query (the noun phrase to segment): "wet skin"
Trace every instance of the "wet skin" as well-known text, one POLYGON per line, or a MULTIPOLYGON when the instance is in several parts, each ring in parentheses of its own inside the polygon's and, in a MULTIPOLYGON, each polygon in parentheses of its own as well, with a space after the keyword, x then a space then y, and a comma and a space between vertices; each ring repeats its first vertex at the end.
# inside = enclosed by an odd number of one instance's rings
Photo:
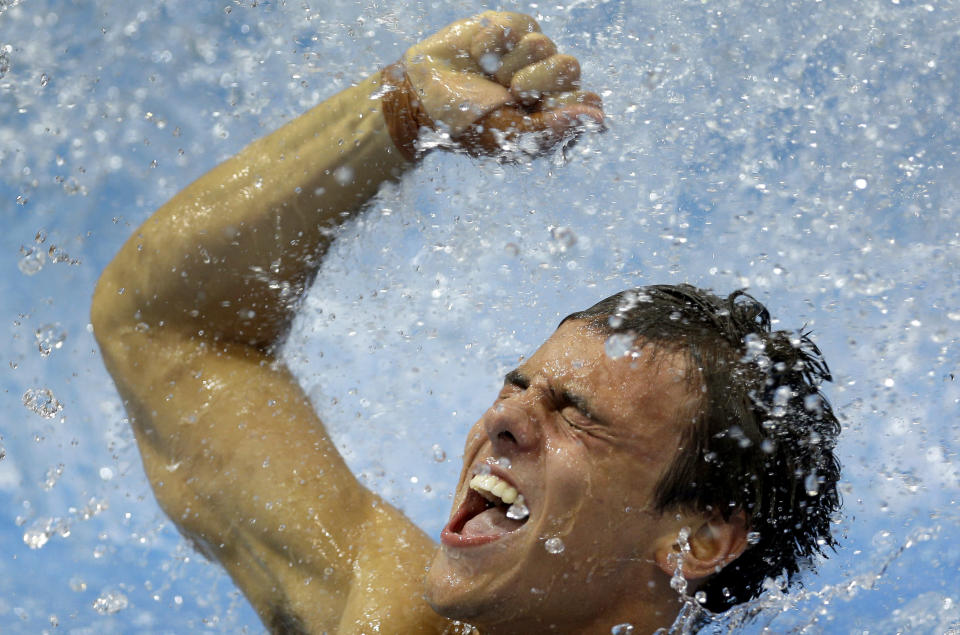
POLYGON ((637 622, 639 606, 661 606, 663 615, 648 615, 652 622, 670 623, 676 612, 676 593, 669 588, 669 578, 657 561, 657 551, 672 550, 680 529, 692 520, 674 513, 660 514, 650 506, 655 485, 677 451, 681 430, 694 408, 682 356, 642 347, 639 357, 609 358, 604 351, 604 337, 584 322, 566 322, 527 360, 508 375, 499 396, 472 429, 465 446, 464 463, 450 521, 426 579, 427 599, 439 613, 468 620, 484 630, 523 630, 555 624, 581 631, 608 629, 621 621, 637 622), (464 519, 476 512, 477 496, 467 485, 474 474, 488 469, 518 489, 530 510, 529 518, 520 526, 505 520, 502 524, 513 531, 488 531, 480 540, 465 538, 464 519), (565 547, 561 553, 548 553, 544 541, 558 537, 565 547), (536 618, 548 614, 549 622, 536 618))

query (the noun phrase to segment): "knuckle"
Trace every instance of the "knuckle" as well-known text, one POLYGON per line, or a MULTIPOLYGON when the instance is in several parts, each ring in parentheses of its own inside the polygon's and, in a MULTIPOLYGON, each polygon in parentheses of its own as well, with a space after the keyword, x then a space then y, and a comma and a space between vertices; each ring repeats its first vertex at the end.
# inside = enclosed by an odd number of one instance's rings
POLYGON ((556 70, 557 74, 562 76, 576 79, 580 77, 581 70, 579 62, 574 56, 560 54, 553 56, 553 63, 556 70))
POLYGON ((536 32, 526 34, 521 41, 520 45, 527 55, 535 59, 543 59, 557 54, 557 48, 554 42, 548 37, 540 33, 536 32))

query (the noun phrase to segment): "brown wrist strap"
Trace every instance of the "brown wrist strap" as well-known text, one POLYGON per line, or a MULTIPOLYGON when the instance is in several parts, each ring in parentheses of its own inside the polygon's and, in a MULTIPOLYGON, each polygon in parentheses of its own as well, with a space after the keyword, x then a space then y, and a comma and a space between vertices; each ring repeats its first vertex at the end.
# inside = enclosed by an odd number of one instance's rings
POLYGON ((381 102, 383 116, 392 140, 399 151, 408 161, 415 161, 425 153, 417 149, 416 143, 422 127, 434 129, 433 120, 423 111, 420 101, 407 76, 401 63, 397 62, 383 69, 381 76, 384 92, 381 102))

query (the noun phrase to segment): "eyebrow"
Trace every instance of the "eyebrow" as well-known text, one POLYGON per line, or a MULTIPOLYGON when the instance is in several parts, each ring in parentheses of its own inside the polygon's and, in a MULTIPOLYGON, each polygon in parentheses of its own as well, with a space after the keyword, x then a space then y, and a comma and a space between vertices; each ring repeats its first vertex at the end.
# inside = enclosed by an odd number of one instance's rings
POLYGON ((504 383, 513 385, 523 389, 529 388, 529 380, 519 369, 515 369, 505 374, 504 383))

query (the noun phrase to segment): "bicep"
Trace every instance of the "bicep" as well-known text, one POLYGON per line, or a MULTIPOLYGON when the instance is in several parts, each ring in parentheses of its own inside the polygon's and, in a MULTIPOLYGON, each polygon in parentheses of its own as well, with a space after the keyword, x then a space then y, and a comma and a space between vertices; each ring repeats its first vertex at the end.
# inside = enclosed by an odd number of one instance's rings
POLYGON ((279 600, 275 591, 312 584, 311 609, 332 616, 342 611, 354 577, 355 566, 367 551, 380 549, 378 537, 390 529, 413 533, 418 547, 410 566, 422 568, 421 555, 430 541, 395 509, 382 514, 385 505, 357 481, 332 443, 304 393, 284 365, 260 351, 239 345, 193 340, 176 335, 164 337, 129 334, 104 355, 127 406, 149 478, 160 504, 179 528, 224 565, 261 613, 278 601, 298 603, 285 592, 279 600))

